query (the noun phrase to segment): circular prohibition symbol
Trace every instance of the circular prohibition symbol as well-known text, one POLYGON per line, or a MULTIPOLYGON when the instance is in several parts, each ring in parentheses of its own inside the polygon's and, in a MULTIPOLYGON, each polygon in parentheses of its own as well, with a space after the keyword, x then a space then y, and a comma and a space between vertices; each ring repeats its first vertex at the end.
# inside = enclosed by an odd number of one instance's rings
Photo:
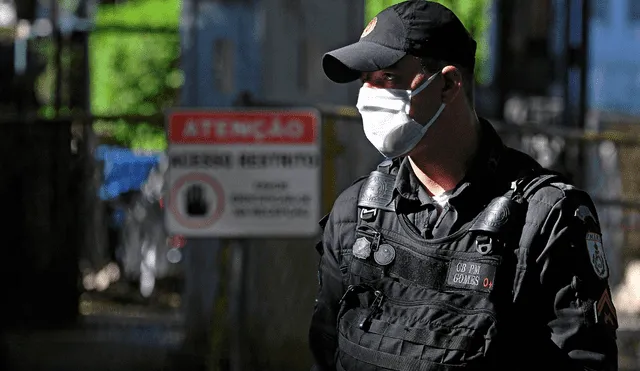
POLYGON ((225 202, 223 189, 219 182, 209 175, 204 173, 190 173, 179 178, 175 183, 171 191, 171 211, 177 221, 183 226, 189 228, 200 229, 208 227, 212 225, 221 217, 225 207, 225 202), (187 192, 184 210, 181 210, 179 201, 182 196, 180 190, 188 183, 192 183, 187 192), (213 197, 215 201, 204 197, 203 186, 211 189, 214 195, 213 197), (209 211, 206 209, 212 206, 216 209, 209 211))

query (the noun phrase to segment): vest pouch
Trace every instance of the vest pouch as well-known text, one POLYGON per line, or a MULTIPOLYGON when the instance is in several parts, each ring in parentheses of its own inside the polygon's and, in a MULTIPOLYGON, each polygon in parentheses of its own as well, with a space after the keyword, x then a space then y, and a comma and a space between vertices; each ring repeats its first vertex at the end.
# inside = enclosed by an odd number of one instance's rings
POLYGON ((409 286, 388 278, 362 285, 351 286, 343 298, 338 316, 338 352, 335 359, 339 369, 350 370, 391 370, 404 371, 409 370, 432 371, 468 370, 483 369, 486 355, 495 336, 496 321, 493 312, 479 308, 467 308, 461 305, 470 302, 459 294, 438 292, 413 285, 409 286))

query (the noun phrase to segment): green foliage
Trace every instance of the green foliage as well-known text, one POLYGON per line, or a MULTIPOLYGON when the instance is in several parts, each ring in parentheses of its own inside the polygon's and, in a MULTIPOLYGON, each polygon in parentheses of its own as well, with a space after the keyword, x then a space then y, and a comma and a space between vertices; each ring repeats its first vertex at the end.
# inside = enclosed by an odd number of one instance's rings
MULTIPOLYGON (((478 44, 476 55, 476 66, 475 73, 477 82, 482 83, 486 81, 487 71, 488 52, 489 48, 487 31, 491 20, 488 15, 489 13, 490 0, 435 0, 451 9, 459 18, 472 35, 478 44)), ((384 9, 392 5, 402 2, 404 0, 365 0, 365 25, 377 14, 384 9)))
MULTIPOLYGON (((175 34, 165 33, 106 31, 95 31, 90 38, 91 77, 91 104, 92 112, 97 115, 158 115, 175 104, 178 90, 184 82, 183 74, 179 69, 180 42, 178 32, 180 0, 137 0, 118 5, 100 5, 96 17, 96 25, 98 29, 111 26, 143 27, 164 27, 175 28, 175 34)), ((107 133, 123 145, 134 148, 150 150, 163 150, 166 146, 165 137, 162 122, 135 124, 122 121, 96 123, 96 132, 107 133)))

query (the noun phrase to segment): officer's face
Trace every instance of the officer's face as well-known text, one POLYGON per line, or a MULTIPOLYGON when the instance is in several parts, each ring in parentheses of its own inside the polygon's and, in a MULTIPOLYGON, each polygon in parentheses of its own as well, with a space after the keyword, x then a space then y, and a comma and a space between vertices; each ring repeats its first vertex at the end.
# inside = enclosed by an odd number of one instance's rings
MULTIPOLYGON (((419 60, 412 56, 405 56, 393 66, 379 71, 362 73, 361 80, 367 87, 377 88, 414 90, 427 80, 432 74, 424 72, 419 60)), ((443 77, 437 77, 427 87, 418 94, 412 98, 411 105, 410 114, 417 122, 422 123, 427 122, 435 113, 442 102, 442 96, 441 92, 444 87, 443 77)))

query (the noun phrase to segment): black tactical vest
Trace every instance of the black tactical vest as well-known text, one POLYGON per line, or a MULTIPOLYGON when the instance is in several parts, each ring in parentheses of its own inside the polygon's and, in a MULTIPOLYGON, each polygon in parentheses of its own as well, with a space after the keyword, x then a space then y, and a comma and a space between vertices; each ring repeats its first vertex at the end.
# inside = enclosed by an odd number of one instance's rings
POLYGON ((513 314, 509 311, 514 294, 518 262, 513 251, 517 248, 526 210, 526 199, 540 187, 555 181, 557 175, 530 175, 519 178, 507 193, 492 200, 478 216, 448 237, 428 240, 412 230, 405 216, 396 214, 393 199, 395 175, 390 171, 392 164, 388 161, 382 163, 363 184, 358 205, 359 213, 353 254, 345 270, 345 283, 348 287, 340 302, 338 318, 338 349, 336 360, 337 370, 421 370, 425 371, 474 370, 490 370, 499 349, 502 335, 508 332, 513 314))

